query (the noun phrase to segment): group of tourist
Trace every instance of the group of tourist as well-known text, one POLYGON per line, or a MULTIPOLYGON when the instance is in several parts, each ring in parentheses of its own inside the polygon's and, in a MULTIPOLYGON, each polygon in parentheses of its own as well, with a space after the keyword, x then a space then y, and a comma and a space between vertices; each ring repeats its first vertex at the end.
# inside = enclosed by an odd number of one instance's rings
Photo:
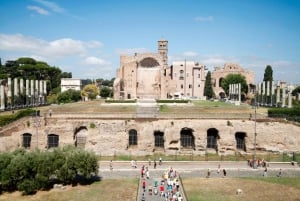
POLYGON ((267 166, 267 162, 263 159, 262 160, 260 159, 256 160, 252 159, 248 159, 250 160, 246 160, 248 161, 248 165, 253 168, 258 167, 265 167, 267 166))
MULTIPOLYGON (((159 185, 158 181, 154 181, 154 185, 153 186, 149 185, 148 187, 149 195, 156 195, 160 197, 160 199, 167 201, 183 201, 183 197, 180 191, 180 185, 178 172, 171 167, 170 166, 162 175, 162 177, 159 185)), ((149 170, 147 166, 142 166, 141 171, 142 183, 143 193, 142 200, 145 200, 145 196, 147 185, 147 179, 149 179, 147 172, 149 172, 149 170)))

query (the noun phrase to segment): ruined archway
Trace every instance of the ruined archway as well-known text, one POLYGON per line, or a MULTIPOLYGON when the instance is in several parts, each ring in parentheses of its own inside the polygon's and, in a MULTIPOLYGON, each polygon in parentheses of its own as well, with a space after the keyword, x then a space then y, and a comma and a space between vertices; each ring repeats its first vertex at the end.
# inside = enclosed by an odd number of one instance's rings
POLYGON ((245 139, 247 136, 245 132, 236 132, 235 134, 236 144, 236 148, 237 150, 241 150, 246 151, 246 146, 245 139))
POLYGON ((85 146, 88 134, 88 130, 87 130, 86 126, 81 126, 77 128, 76 127, 74 135, 75 139, 75 146, 81 148, 85 148, 85 146))
POLYGON ((218 130, 214 128, 211 128, 207 130, 207 148, 215 149, 217 151, 218 149, 217 140, 221 138, 219 136, 219 132, 218 130))
POLYGON ((164 133, 160 131, 154 131, 154 144, 155 148, 164 148, 164 133))
POLYGON ((194 149, 195 149, 195 138, 193 134, 193 129, 185 127, 186 128, 182 128, 180 132, 180 136, 181 148, 194 149))
POLYGON ((149 67, 147 68, 151 67, 155 67, 160 65, 158 61, 155 59, 151 57, 147 57, 143 59, 142 59, 139 64, 141 67, 149 67))
POLYGON ((225 92, 220 92, 219 94, 219 98, 222 99, 226 98, 226 96, 225 92))
POLYGON ((218 82, 219 87, 221 87, 222 81, 225 79, 222 77, 220 78, 219 79, 219 84, 218 82))
POLYGON ((30 148, 31 146, 31 144, 32 134, 28 133, 24 133, 22 136, 22 147, 26 148, 30 148))

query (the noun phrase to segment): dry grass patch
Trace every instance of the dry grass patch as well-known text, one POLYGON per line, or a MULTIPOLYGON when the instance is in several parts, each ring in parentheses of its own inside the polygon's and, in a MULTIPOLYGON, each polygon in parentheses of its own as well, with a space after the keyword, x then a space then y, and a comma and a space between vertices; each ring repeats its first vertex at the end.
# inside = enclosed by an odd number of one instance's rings
POLYGON ((81 186, 81 185, 73 187, 67 185, 65 189, 53 189, 49 191, 39 191, 34 195, 28 196, 24 196, 19 192, 9 193, 5 193, 0 196, 0 201, 53 201, 104 201, 113 200, 132 201, 136 201, 137 190, 138 186, 138 179, 120 179, 116 180, 110 179, 112 180, 105 180, 98 182, 96 182, 91 185, 81 186))
MULTIPOLYGON (((260 201, 300 201, 300 189, 297 185, 280 184, 279 182, 273 181, 268 180, 268 182, 261 180, 238 178, 189 178, 187 179, 183 179, 183 184, 187 194, 189 201, 236 201, 240 200, 247 201, 251 201, 255 200, 260 201), (237 189, 242 189, 242 193, 238 195, 236 193, 237 189)), ((297 180, 296 183, 300 182, 300 178, 289 178, 292 180, 297 180)))

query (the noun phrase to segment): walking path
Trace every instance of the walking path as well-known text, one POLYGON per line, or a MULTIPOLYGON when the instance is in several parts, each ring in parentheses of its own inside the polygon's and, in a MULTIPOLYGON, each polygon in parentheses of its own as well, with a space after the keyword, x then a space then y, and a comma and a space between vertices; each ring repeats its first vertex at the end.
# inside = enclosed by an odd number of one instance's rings
MULTIPOLYGON (((223 169, 226 169, 226 177, 262 177, 264 172, 265 168, 261 167, 254 169, 248 166, 247 162, 245 161, 230 162, 226 161, 173 161, 163 162, 162 166, 158 165, 154 170, 153 163, 150 166, 148 161, 137 161, 137 168, 131 167, 131 163, 128 161, 113 161, 113 170, 110 170, 110 165, 109 161, 101 161, 100 164, 99 174, 102 179, 136 178, 139 179, 139 186, 137 198, 137 201, 141 201, 144 193, 146 201, 156 200, 158 201, 166 199, 160 196, 160 189, 159 189, 162 179, 162 175, 171 168, 179 174, 181 178, 202 178, 207 177, 208 169, 210 170, 210 177, 223 177, 223 169), (141 168, 143 165, 148 167, 150 174, 150 178, 144 180, 141 177, 141 168), (146 188, 144 192, 142 185, 143 180, 146 182, 146 188), (158 192, 155 196, 154 192, 155 187, 158 192), (151 195, 149 191, 149 186, 152 187, 151 195), (220 173, 218 173, 218 169, 220 169, 220 173)), ((292 165, 289 163, 270 163, 267 167, 267 177, 276 177, 281 170, 281 177, 300 177, 300 167, 297 165, 292 165)), ((180 194, 184 195, 180 184, 179 191, 180 189, 180 194)), ((164 186, 165 191, 167 188, 166 183, 165 181, 164 186)))

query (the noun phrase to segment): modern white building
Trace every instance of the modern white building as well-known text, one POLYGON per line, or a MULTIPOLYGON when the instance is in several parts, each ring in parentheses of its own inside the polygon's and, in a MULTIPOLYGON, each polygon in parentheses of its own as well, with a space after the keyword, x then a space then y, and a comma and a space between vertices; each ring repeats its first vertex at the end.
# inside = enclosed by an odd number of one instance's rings
POLYGON ((82 84, 80 79, 74 78, 61 78, 61 92, 62 92, 66 91, 70 89, 75 90, 79 90, 79 92, 82 88, 82 84))

